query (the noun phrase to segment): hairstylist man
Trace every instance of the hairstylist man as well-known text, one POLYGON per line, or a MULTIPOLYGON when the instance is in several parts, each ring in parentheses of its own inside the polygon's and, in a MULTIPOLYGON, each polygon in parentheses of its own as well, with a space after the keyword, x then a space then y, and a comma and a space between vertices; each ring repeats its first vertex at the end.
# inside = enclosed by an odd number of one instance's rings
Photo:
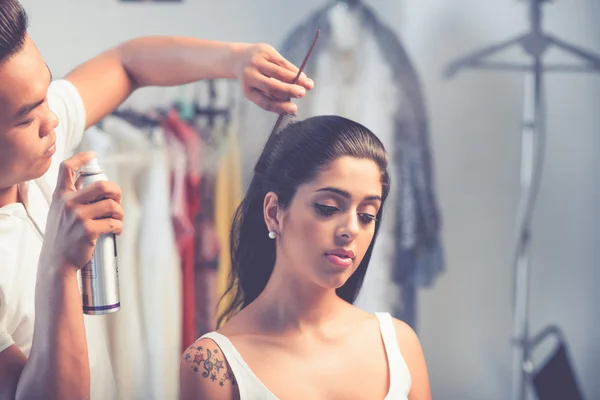
POLYGON ((114 378, 111 371, 104 336, 90 326, 83 314, 76 273, 91 257, 96 239, 101 233, 121 233, 123 213, 120 204, 120 189, 114 184, 93 184, 80 192, 74 192, 73 183, 76 171, 94 155, 86 153, 78 154, 59 165, 62 156, 77 146, 85 129, 113 110, 137 88, 150 85, 158 86, 177 85, 210 78, 238 78, 247 97, 261 107, 276 112, 295 112, 295 105, 285 99, 302 96, 313 84, 304 76, 298 85, 289 85, 298 70, 269 46, 212 42, 189 38, 147 37, 126 42, 79 66, 63 80, 52 81, 51 75, 32 39, 26 34, 27 16, 17 0, 0 0, 0 399, 81 399, 108 400, 116 398, 114 378), (107 199, 86 204, 101 198, 107 199))

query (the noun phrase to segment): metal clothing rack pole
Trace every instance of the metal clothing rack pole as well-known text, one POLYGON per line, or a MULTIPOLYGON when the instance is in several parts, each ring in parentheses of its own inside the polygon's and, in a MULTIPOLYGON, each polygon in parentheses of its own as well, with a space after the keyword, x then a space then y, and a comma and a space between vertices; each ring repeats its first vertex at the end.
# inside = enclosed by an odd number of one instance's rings
POLYGON ((513 337, 511 341, 514 347, 513 358, 513 373, 511 399, 516 400, 525 400, 532 369, 530 351, 532 347, 529 330, 529 296, 531 221, 536 198, 541 180, 546 130, 545 123, 546 116, 543 100, 543 72, 591 72, 600 73, 600 56, 587 51, 542 31, 542 3, 552 0, 527 0, 529 8, 530 30, 522 35, 471 53, 451 63, 446 70, 446 75, 450 77, 465 68, 526 72, 521 154, 521 197, 517 220, 517 231, 513 263, 515 271, 514 277, 513 308, 513 337), (515 46, 520 46, 528 55, 531 61, 528 65, 486 61, 485 58, 515 46), (583 66, 571 65, 544 65, 542 59, 546 50, 553 47, 584 61, 583 66))
POLYGON ((221 108, 217 107, 217 93, 215 80, 209 80, 208 83, 209 96, 208 105, 204 107, 199 106, 197 102, 194 103, 194 117, 203 116, 208 117, 208 125, 210 129, 214 128, 216 118, 221 116, 224 120, 227 126, 230 122, 233 99, 230 91, 229 100, 228 98, 229 104, 225 107, 221 108))

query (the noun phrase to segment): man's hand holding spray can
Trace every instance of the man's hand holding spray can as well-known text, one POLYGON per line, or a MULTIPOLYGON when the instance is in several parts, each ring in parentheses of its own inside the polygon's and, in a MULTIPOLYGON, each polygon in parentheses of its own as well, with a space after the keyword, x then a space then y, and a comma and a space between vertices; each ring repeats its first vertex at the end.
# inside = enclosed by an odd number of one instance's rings
MULTIPOLYGON (((119 284, 117 258, 117 246, 115 234, 103 234, 98 238, 91 260, 80 270, 81 278, 81 288, 83 308, 84 313, 90 315, 100 315, 117 312, 120 306, 119 284)), ((90 184, 100 181, 109 181, 99 165, 97 159, 93 158, 80 169, 78 178, 75 183, 75 188, 79 190, 90 184)))

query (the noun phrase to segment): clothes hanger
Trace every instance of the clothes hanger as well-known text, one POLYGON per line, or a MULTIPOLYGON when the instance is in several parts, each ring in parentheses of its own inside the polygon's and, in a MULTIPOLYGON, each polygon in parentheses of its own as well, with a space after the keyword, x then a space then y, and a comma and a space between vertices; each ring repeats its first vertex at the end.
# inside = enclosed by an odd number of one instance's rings
POLYGON ((337 3, 341 3, 345 4, 349 7, 356 7, 360 5, 361 5, 361 0, 336 0, 337 3))

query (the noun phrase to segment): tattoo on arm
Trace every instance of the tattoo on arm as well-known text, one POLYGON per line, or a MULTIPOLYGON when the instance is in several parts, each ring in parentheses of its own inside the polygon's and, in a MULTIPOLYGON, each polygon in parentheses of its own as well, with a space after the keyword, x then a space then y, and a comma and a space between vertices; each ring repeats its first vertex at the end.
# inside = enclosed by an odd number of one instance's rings
POLYGON ((222 387, 229 381, 233 387, 237 385, 234 375, 231 372, 228 364, 221 352, 216 346, 210 348, 194 344, 187 349, 184 358, 192 370, 200 374, 203 378, 208 379, 222 387))

